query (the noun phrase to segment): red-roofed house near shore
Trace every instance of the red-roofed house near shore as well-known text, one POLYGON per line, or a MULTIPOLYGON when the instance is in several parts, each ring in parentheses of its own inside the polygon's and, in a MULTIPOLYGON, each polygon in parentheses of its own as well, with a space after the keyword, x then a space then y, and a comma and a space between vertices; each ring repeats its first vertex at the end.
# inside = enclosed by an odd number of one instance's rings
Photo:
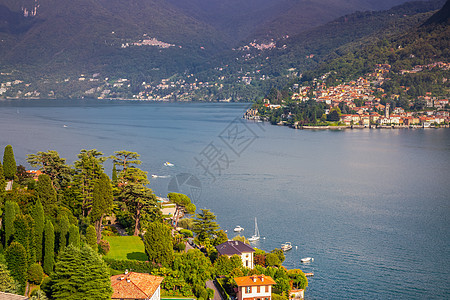
POLYGON ((129 300, 127 299, 146 300, 160 300, 160 285, 164 278, 147 274, 141 273, 129 272, 124 273, 126 274, 111 276, 111 283, 113 290, 113 294, 111 298, 112 299, 129 300))
POLYGON ((263 275, 251 275, 253 276, 238 277, 234 278, 235 281, 238 287, 237 300, 271 300, 272 286, 277 283, 269 276, 263 275))
POLYGON ((240 241, 228 241, 223 243, 216 246, 217 252, 218 250, 219 255, 226 255, 229 257, 236 255, 240 256, 244 267, 253 269, 254 265, 254 255, 255 250, 251 246, 240 241))

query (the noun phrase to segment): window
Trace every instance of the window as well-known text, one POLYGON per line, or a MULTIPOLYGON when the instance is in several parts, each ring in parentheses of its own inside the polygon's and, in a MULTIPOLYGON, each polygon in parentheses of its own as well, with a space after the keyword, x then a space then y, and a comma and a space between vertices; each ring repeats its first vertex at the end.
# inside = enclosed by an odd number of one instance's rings
POLYGON ((265 292, 268 293, 269 291, 269 286, 265 286, 265 292))
POLYGON ((247 259, 246 264, 246 266, 247 268, 249 263, 247 259))
POLYGON ((251 293, 251 287, 246 287, 246 293, 251 293))
POLYGON ((260 293, 260 286, 257 286, 257 293, 260 293))

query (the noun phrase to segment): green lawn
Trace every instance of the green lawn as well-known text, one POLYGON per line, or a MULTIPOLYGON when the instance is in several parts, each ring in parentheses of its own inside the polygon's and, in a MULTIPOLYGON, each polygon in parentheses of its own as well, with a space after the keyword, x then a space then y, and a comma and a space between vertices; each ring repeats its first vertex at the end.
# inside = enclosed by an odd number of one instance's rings
POLYGON ((133 260, 146 261, 149 259, 145 253, 145 248, 143 242, 140 237, 136 236, 109 236, 104 238, 109 242, 110 246, 110 250, 106 257, 114 259, 126 259, 133 260))

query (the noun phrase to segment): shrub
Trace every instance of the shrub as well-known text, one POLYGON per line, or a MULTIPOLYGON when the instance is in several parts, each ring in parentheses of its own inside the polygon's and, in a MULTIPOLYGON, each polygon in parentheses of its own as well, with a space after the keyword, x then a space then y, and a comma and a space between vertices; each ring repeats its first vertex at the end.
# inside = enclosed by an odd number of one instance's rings
POLYGON ((191 230, 185 229, 181 229, 180 231, 180 235, 181 234, 186 238, 193 237, 193 232, 191 230))
POLYGON ((98 246, 99 250, 99 253, 105 255, 110 251, 110 245, 108 241, 104 240, 100 240, 100 242, 98 246))
POLYGON ((143 273, 151 273, 152 271, 155 267, 153 263, 147 261, 127 260, 122 260, 114 259, 103 257, 103 259, 110 268, 124 272, 126 269, 136 271, 134 272, 143 273))
POLYGON ((184 251, 186 247, 185 243, 181 242, 180 243, 176 243, 173 248, 176 251, 180 252, 184 251))
POLYGON ((40 285, 43 279, 43 269, 40 264, 34 263, 28 268, 28 280, 32 283, 38 285, 40 285))

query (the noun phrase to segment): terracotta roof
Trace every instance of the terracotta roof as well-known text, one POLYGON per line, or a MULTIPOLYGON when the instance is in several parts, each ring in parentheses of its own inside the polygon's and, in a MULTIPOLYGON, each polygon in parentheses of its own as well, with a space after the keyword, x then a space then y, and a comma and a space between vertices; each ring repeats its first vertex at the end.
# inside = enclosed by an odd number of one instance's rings
POLYGON ((122 299, 126 298, 139 299, 143 299, 150 298, 154 293, 160 285, 164 278, 147 274, 141 273, 129 272, 131 273, 111 276, 111 283, 113 291, 112 299, 122 299))
POLYGON ((220 255, 241 255, 242 253, 255 252, 255 250, 250 246, 240 241, 228 241, 216 246, 216 248, 220 255))
POLYGON ((234 278, 235 281, 238 286, 250 286, 273 285, 277 283, 269 276, 263 275, 251 275, 253 276, 238 277, 234 278))

